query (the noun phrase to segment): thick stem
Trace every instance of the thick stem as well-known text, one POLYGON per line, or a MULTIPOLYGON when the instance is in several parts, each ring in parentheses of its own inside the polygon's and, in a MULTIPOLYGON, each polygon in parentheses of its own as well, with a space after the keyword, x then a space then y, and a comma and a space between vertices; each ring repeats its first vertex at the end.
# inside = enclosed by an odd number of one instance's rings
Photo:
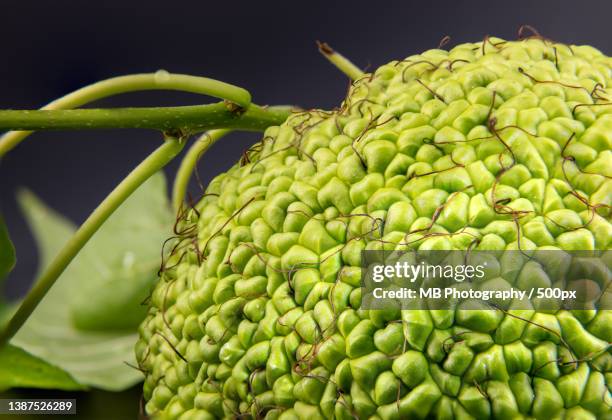
POLYGON ((349 60, 340 54, 332 48, 326 43, 317 41, 318 46, 321 53, 335 66, 342 72, 348 76, 352 80, 356 80, 364 76, 366 74, 364 72, 349 60))
POLYGON ((176 175, 173 187, 172 199, 175 210, 178 213, 182 207, 187 191, 189 181, 198 161, 205 152, 218 140, 230 132, 230 130, 213 130, 205 133, 196 140, 184 156, 182 160, 176 175))
POLYGON ((115 210, 141 185, 154 174, 162 168, 180 152, 184 145, 184 141, 169 137, 165 142, 135 168, 105 199, 93 212, 81 226, 46 269, 26 296, 18 309, 9 322, 6 328, 0 335, 0 347, 7 343, 17 332, 25 322, 51 287, 86 243, 115 210))
POLYGON ((276 107, 264 108, 253 104, 243 111, 239 112, 231 108, 227 103, 221 102, 214 104, 172 107, 134 108, 53 110, 0 110, 0 130, 6 129, 17 130, 72 130, 95 129, 126 128, 152 129, 172 133, 179 132, 183 134, 189 134, 212 129, 229 128, 251 131, 262 131, 272 125, 279 125, 290 115, 291 109, 283 107, 276 107))
MULTIPOLYGON (((206 95, 224 99, 243 107, 247 107, 250 103, 250 95, 248 91, 235 86, 208 78, 177 74, 170 74, 165 71, 161 70, 155 73, 128 75, 107 79, 79 89, 52 102, 42 108, 47 110, 76 108, 100 99, 124 93, 147 90, 174 90, 206 95)), ((30 131, 13 131, 6 134, 0 138, 0 157, 4 156, 7 152, 11 150, 33 132, 30 131)))

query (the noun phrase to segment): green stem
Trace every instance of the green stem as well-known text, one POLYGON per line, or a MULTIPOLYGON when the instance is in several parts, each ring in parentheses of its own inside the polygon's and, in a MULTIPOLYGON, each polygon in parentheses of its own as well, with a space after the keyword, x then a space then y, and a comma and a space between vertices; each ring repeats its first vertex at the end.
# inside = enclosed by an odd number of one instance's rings
POLYGON ((189 181, 198 161, 205 152, 218 140, 230 132, 230 130, 219 129, 210 131, 205 133, 196 140, 187 152, 181 162, 174 181, 172 199, 175 210, 178 213, 182 207, 187 191, 189 181))
POLYGON ((243 112, 237 112, 228 108, 227 104, 223 102, 213 104, 172 107, 93 109, 51 110, 0 110, 0 130, 6 129, 17 130, 72 130, 95 129, 128 128, 153 129, 171 133, 178 132, 188 134, 218 128, 230 128, 251 131, 262 131, 272 125, 278 125, 286 119, 291 112, 289 108, 279 107, 264 108, 253 104, 243 112))
POLYGON ((25 322, 48 291, 73 259, 87 242, 108 218, 135 190, 154 174, 162 168, 180 152, 184 145, 184 141, 169 137, 164 143, 145 159, 110 193, 81 226, 39 278, 22 302, 19 308, 9 322, 5 330, 0 333, 0 347, 4 346, 17 332, 25 322))
POLYGON ((335 66, 352 80, 356 80, 364 76, 365 74, 363 71, 349 60, 330 47, 327 43, 317 42, 320 52, 335 66))
MULTIPOLYGON (((52 102, 42 108, 47 110, 76 108, 100 99, 124 93, 147 90, 174 90, 207 95, 227 100, 243 107, 247 107, 251 101, 249 92, 241 88, 208 78, 177 74, 170 74, 161 70, 155 73, 127 75, 104 80, 79 89, 52 102)), ((32 133, 31 131, 13 131, 6 134, 0 138, 0 157, 4 156, 7 152, 11 150, 32 133)))

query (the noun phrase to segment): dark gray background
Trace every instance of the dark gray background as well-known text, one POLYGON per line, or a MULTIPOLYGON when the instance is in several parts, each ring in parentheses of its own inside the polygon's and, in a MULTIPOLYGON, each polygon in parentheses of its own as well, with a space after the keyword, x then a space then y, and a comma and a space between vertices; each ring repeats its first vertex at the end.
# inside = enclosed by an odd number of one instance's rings
MULTIPOLYGON (((481 40, 486 34, 515 39, 519 25, 532 24, 545 36, 564 42, 591 44, 608 54, 612 53, 612 1, 487 1, 353 2, 340 4, 293 1, 278 2, 198 1, 27 1, 0 1, 0 108, 37 108, 55 98, 94 81, 128 73, 154 71, 158 69, 214 77, 250 89, 255 102, 262 104, 298 104, 304 107, 330 108, 339 104, 347 88, 347 79, 319 56, 315 43, 317 39, 326 41, 362 67, 379 65, 436 46, 445 35, 453 37, 450 46, 460 42, 481 40)), ((26 186, 76 223, 80 223, 124 175, 160 142, 159 134, 143 131, 86 131, 36 134, 8 155, 0 164, 0 210, 4 213, 18 252, 18 267, 8 280, 8 295, 14 297, 24 292, 36 269, 36 253, 32 239, 18 211, 14 197, 18 186, 26 186)), ((205 180, 229 167, 246 147, 258 139, 258 134, 233 135, 215 146, 198 166, 205 180)), ((100 102, 96 106, 200 104, 209 99, 187 95, 157 92, 127 95, 100 102)), ((167 169, 170 175, 177 169, 174 163, 167 169)))

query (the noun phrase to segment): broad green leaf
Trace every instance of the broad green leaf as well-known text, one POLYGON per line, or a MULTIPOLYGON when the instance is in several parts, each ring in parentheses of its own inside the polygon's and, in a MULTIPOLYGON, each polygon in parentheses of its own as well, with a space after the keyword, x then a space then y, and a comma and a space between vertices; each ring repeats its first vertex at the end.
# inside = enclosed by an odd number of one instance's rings
POLYGON ((105 223, 83 250, 78 262, 81 275, 88 280, 83 282, 81 292, 70 301, 70 311, 73 322, 78 328, 90 330, 135 330, 145 316, 147 307, 141 303, 146 299, 157 276, 161 261, 160 254, 163 241, 169 237, 174 220, 170 208, 166 194, 165 178, 160 174, 148 181, 105 223))
POLYGON ((12 316, 16 311, 19 305, 19 302, 8 302, 0 296, 0 329, 5 328, 12 316))
POLYGON ((14 247, 9 237, 8 230, 6 226, 2 217, 0 215, 0 282, 4 279, 13 268, 16 260, 14 247))
MULTIPOLYGON (((145 309, 140 303, 149 293, 159 267, 162 241, 170 235, 173 219, 167 201, 165 179, 161 173, 150 179, 116 211, 83 249, 63 274, 12 341, 29 352, 68 371, 78 382, 108 390, 122 390, 142 380, 142 374, 124 362, 135 364, 133 346, 137 339, 136 325, 143 318, 145 309)), ((74 226, 48 208, 31 193, 21 193, 19 200, 39 245, 41 258, 41 267, 46 267, 75 230, 74 226)))
POLYGON ((10 344, 0 349, 0 390, 4 390, 15 387, 24 388, 36 388, 70 390, 79 390, 86 388, 77 382, 67 373, 63 370, 50 364, 43 360, 30 354, 22 349, 10 344))
POLYGON ((0 329, 3 329, 15 310, 14 305, 8 303, 1 294, 2 290, 2 282, 7 275, 11 272, 14 267, 16 260, 15 250, 8 233, 8 230, 1 215, 0 218, 0 329))

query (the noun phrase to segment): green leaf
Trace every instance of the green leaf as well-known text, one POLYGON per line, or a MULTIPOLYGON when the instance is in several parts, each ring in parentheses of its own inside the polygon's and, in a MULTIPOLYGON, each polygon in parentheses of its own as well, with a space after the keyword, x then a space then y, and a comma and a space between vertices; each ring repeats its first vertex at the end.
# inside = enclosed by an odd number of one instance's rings
POLYGON ((7 275, 11 272, 15 265, 16 259, 15 249, 10 239, 6 225, 1 215, 0 216, 0 329, 3 329, 15 310, 14 305, 8 303, 1 294, 2 290, 2 282, 7 275))
MULTIPOLYGON (((142 373, 124 363, 135 364, 133 345, 137 340, 136 326, 145 315, 145 307, 139 304, 149 293, 159 267, 162 241, 169 236, 173 220, 166 194, 166 184, 162 174, 158 174, 144 184, 106 222, 68 267, 12 341, 29 352, 68 371, 78 382, 108 390, 123 390, 142 380, 142 373)), ((42 267, 46 267, 76 229, 72 224, 48 208, 30 192, 21 192, 19 200, 39 245, 42 267)))
POLYGON ((161 261, 161 249, 163 241, 169 237, 174 220, 166 194, 165 178, 161 174, 153 177, 128 199, 104 225, 84 248, 78 262, 87 281, 83 282, 81 292, 73 297, 70 304, 72 322, 79 328, 89 330, 135 330, 146 315, 147 307, 142 304, 149 294, 151 287, 156 280, 161 261))
POLYGON ((10 239, 7 228, 2 217, 0 215, 0 281, 2 281, 14 267, 16 259, 14 247, 10 239))
POLYGON ((0 295, 0 330, 5 328, 11 318, 16 311, 19 305, 19 302, 8 302, 0 295))
POLYGON ((0 349, 0 380, 0 390, 4 390, 15 387, 24 388, 36 388, 70 390, 79 390, 86 388, 77 382, 67 373, 61 369, 48 363, 41 359, 32 355, 20 348, 10 344, 0 349))

